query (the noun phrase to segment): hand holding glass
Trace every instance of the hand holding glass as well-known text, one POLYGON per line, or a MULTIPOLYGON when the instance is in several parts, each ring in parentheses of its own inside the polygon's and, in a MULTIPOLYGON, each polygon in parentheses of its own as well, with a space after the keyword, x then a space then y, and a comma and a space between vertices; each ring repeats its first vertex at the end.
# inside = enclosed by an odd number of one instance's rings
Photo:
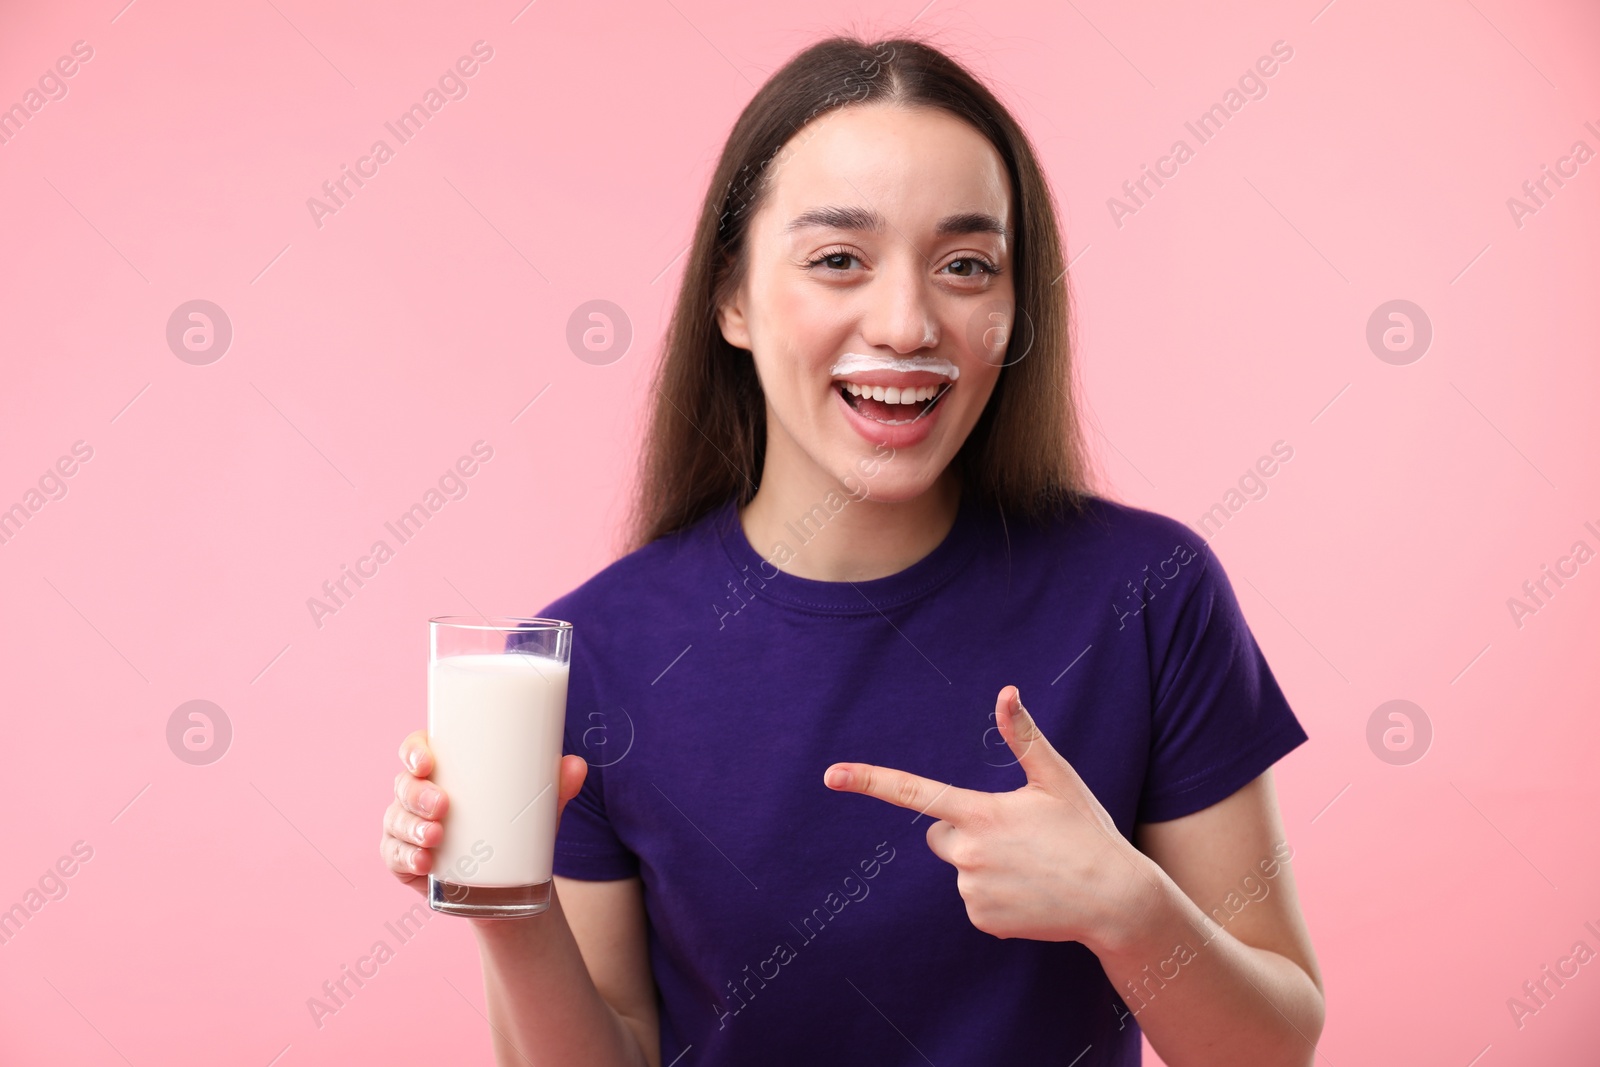
POLYGON ((572 631, 571 623, 555 620, 519 618, 443 617, 430 620, 430 656, 428 670, 428 741, 435 762, 431 779, 449 799, 428 880, 428 899, 432 910, 465 916, 516 918, 539 914, 549 908, 572 631))

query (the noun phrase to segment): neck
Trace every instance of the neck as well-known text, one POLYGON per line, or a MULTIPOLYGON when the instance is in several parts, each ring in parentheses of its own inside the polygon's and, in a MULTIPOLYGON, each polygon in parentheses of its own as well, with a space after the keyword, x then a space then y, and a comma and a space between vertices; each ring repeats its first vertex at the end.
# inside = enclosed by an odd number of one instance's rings
POLYGON ((740 522, 749 543, 783 572, 811 580, 836 582, 873 580, 900 572, 930 554, 947 536, 957 517, 961 492, 959 475, 953 462, 924 493, 907 501, 887 502, 860 497, 858 480, 856 493, 825 472, 810 467, 810 477, 794 477, 792 471, 777 476, 769 454, 758 491, 749 504, 740 509, 740 522), (783 553, 774 550, 781 541, 794 553, 780 563, 783 553))

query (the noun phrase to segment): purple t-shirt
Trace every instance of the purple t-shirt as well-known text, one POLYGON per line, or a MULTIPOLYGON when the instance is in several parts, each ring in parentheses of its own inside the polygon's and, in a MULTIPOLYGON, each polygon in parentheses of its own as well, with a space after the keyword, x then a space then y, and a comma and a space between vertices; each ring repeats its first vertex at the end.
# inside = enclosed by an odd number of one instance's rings
MULTIPOLYGON (((837 760, 876 763, 978 791, 1012 791, 1025 779, 993 721, 997 691, 1015 683, 1035 720, 1130 838, 1137 822, 1175 819, 1225 799, 1307 738, 1255 643, 1220 564, 1204 543, 1180 522, 1097 498, 1079 515, 1037 528, 964 502, 951 533, 926 557, 892 576, 861 582, 819 582, 780 572, 747 541, 731 500, 710 515, 619 560, 539 613, 574 623, 565 751, 589 760, 589 777, 559 825, 554 871, 575 879, 642 878, 651 966, 660 994, 662 1063, 688 1067, 841 1064, 1138 1064, 1140 1031, 1094 955, 1080 943, 995 938, 970 924, 952 868, 926 847, 930 817, 823 785, 823 770, 837 760)), ((834 513, 821 505, 784 536, 795 554, 834 513)))

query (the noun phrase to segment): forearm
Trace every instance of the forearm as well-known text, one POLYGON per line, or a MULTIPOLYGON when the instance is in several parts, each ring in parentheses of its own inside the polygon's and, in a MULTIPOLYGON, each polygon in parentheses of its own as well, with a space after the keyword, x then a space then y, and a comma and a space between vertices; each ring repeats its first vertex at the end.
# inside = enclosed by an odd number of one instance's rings
POLYGON ((488 1011, 497 1063, 502 1067, 525 1067, 530 1064, 581 1063, 607 1067, 650 1067, 651 1061, 641 1048, 637 1037, 598 992, 560 907, 559 896, 553 893, 551 905, 545 914, 526 919, 475 922, 486 987, 488 1011))
POLYGON ((1161 869, 1153 864, 1153 904, 1138 935, 1119 951, 1098 951, 1101 963, 1127 1008, 1121 1021, 1136 1020, 1168 1067, 1232 1067, 1243 1062, 1262 1067, 1301 1067, 1312 1064, 1324 1017, 1323 995, 1306 971, 1285 956, 1240 942, 1204 913, 1161 869))

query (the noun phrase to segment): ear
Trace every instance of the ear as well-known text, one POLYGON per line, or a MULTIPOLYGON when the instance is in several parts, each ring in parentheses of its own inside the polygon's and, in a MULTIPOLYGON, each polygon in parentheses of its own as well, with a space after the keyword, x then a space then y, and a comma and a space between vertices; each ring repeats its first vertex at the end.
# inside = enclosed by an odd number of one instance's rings
POLYGON ((752 347, 748 322, 745 316, 744 307, 745 294, 742 286, 727 301, 719 305, 717 311, 718 325, 725 340, 735 348, 749 351, 752 347))

